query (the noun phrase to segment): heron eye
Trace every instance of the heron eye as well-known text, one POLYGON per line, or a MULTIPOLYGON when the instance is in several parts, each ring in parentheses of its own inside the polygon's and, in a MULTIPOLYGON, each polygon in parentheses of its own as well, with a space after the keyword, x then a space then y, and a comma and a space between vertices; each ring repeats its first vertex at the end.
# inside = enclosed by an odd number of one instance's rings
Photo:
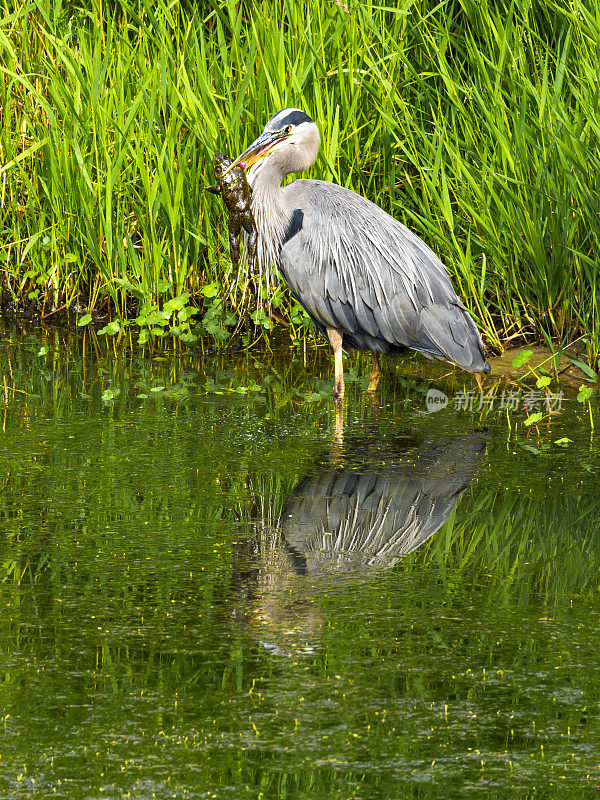
POLYGON ((284 132, 284 133, 289 134, 292 132, 292 127, 293 126, 289 125, 285 127, 284 132))

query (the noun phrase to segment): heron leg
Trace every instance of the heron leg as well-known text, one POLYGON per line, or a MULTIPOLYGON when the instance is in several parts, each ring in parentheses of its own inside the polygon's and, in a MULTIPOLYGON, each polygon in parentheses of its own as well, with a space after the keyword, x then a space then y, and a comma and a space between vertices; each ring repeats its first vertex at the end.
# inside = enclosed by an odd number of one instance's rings
POLYGON ((382 376, 381 368, 377 354, 374 352, 372 352, 372 370, 370 374, 369 379, 368 391, 372 392, 376 391, 379 382, 382 376))
POLYGON ((343 397, 345 389, 344 385, 343 372, 342 349, 343 335, 339 329, 333 328, 327 328, 326 331, 329 341, 334 351, 335 365, 335 379, 333 393, 336 399, 343 397))
POLYGON ((475 373, 474 376, 477 382, 479 388, 480 394, 483 390, 483 385, 485 378, 482 374, 478 373, 475 373))

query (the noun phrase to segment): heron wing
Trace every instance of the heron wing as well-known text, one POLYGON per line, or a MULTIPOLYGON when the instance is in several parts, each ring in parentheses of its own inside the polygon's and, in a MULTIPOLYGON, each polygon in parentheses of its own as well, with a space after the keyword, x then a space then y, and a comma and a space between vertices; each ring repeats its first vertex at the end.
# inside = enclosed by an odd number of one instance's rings
POLYGON ((291 291, 321 329, 332 327, 344 331, 344 342, 351 347, 389 352, 406 347, 452 362, 468 370, 481 371, 487 365, 480 337, 466 309, 456 294, 443 264, 424 242, 403 225, 367 199, 338 185, 320 181, 297 180, 285 187, 282 193, 288 211, 294 220, 281 250, 280 269, 291 291))

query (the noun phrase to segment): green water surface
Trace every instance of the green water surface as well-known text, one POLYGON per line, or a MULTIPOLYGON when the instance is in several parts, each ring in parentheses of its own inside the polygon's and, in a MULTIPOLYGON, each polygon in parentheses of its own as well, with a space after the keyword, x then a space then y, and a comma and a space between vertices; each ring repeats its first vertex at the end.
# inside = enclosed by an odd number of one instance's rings
POLYGON ((426 410, 425 393, 431 386, 451 395, 472 385, 469 378, 413 360, 395 366, 400 381, 387 377, 373 402, 364 390, 364 364, 348 360, 349 385, 343 435, 336 435, 327 350, 284 348, 280 353, 144 355, 88 339, 74 341, 54 333, 28 334, 6 325, 0 333, 0 521, 0 798, 330 798, 594 798, 600 787, 600 545, 599 450, 586 409, 571 396, 552 420, 526 429, 523 410, 426 410))

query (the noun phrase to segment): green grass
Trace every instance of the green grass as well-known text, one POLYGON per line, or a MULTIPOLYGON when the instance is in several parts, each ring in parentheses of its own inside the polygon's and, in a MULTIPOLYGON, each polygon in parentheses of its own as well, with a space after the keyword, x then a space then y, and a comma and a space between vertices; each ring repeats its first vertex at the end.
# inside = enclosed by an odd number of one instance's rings
MULTIPOLYGON (((236 155, 260 130, 270 114, 286 105, 302 106, 317 120, 325 144, 311 175, 339 182, 368 196, 414 229, 440 254, 491 348, 500 349, 510 342, 538 339, 557 346, 582 336, 592 364, 600 357, 599 312, 596 295, 600 223, 600 117, 598 67, 600 60, 600 1, 523 0, 374 3, 350 3, 350 14, 338 3, 250 2, 203 4, 141 0, 96 0, 89 6, 50 0, 17 3, 3 0, 0 27, 0 269, 3 300, 21 307, 33 304, 44 314, 64 306, 76 309, 81 321, 108 314, 115 322, 105 333, 119 334, 128 323, 142 327, 143 341, 170 333, 190 343, 204 333, 224 342, 256 307, 242 280, 225 305, 220 302, 232 279, 221 203, 202 189, 213 181, 211 162, 216 147, 236 155)), ((254 322, 268 330, 278 320, 293 324, 296 337, 304 335, 307 320, 284 292, 277 292, 272 317, 254 313, 254 322)))

